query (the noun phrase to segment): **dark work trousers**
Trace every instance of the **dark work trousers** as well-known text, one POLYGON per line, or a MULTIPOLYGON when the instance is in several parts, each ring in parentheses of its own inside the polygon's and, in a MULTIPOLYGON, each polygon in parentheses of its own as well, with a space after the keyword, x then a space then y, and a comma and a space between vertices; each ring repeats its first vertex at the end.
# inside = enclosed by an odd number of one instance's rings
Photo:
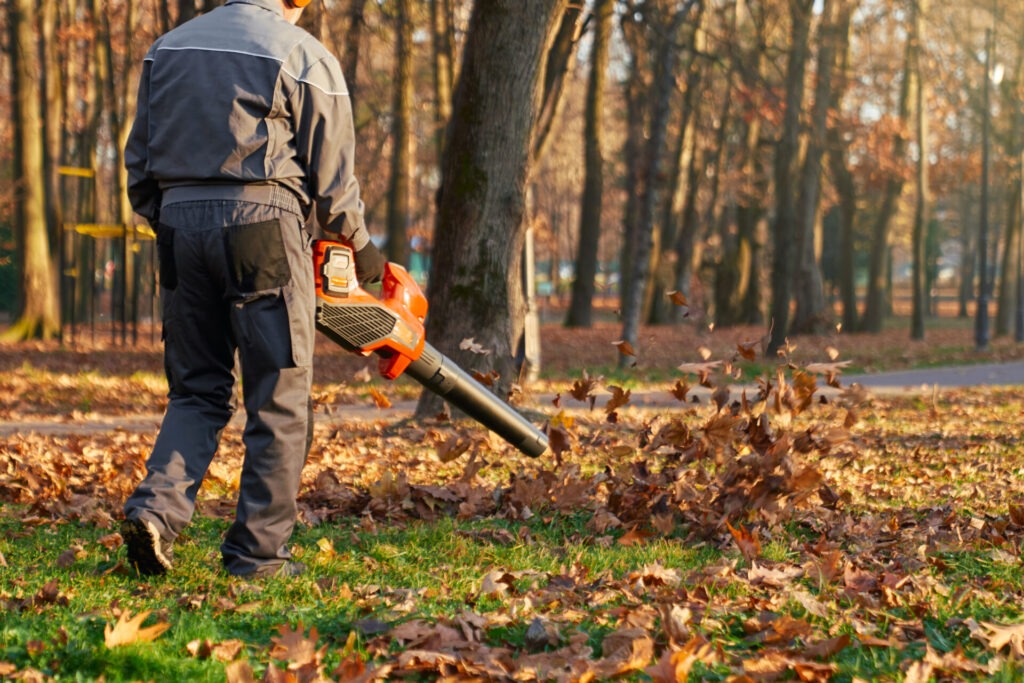
POLYGON ((221 547, 224 566, 231 574, 246 574, 267 566, 280 565, 291 556, 287 547, 297 516, 296 495, 312 436, 311 387, 315 305, 310 241, 296 207, 288 209, 289 202, 256 203, 236 200, 205 200, 164 204, 157 233, 164 320, 165 369, 169 385, 169 404, 147 466, 147 475, 124 505, 125 516, 154 522, 164 541, 173 541, 192 517, 196 495, 218 446, 220 434, 233 414, 234 366, 237 351, 246 419, 243 441, 245 448, 236 515, 221 547))

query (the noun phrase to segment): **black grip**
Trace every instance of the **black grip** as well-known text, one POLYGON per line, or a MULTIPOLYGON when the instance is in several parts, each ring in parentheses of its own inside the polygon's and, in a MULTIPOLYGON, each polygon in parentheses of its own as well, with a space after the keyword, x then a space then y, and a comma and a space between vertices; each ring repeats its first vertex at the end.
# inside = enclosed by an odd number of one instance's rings
POLYGON ((422 385, 503 438, 509 443, 528 456, 537 457, 548 448, 548 436, 483 386, 427 342, 419 359, 411 363, 404 373, 422 385))

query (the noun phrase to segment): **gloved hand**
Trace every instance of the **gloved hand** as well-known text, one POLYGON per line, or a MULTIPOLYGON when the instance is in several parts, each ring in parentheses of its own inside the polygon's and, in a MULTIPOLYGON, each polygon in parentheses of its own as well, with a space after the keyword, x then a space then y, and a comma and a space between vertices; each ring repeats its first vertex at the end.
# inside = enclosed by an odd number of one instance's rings
POLYGON ((362 285, 380 282, 383 276, 384 268, 387 261, 371 240, 364 247, 354 253, 356 273, 357 280, 362 285))

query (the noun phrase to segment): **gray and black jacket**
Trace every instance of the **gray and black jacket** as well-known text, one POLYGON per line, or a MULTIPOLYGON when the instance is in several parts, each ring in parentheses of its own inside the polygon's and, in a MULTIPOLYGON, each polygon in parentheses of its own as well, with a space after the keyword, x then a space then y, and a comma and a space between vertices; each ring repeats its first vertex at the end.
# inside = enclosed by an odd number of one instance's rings
POLYGON ((157 39, 145 56, 139 89, 137 114, 125 149, 129 179, 128 193, 134 210, 152 222, 156 221, 163 193, 171 187, 276 184, 293 192, 305 213, 315 206, 319 226, 348 240, 357 251, 368 242, 358 181, 353 174, 354 132, 348 90, 337 60, 311 35, 285 20, 278 0, 228 0, 224 6, 188 22, 157 39))

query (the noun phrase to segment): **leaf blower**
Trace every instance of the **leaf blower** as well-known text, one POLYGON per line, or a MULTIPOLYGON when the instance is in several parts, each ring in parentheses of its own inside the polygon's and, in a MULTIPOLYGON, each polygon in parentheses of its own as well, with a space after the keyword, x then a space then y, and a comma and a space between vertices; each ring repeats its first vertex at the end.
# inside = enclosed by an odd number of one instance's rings
POLYGON ((474 379, 426 341, 424 323, 428 307, 424 294, 407 270, 398 264, 389 263, 385 266, 380 299, 362 288, 357 281, 353 250, 343 242, 318 239, 313 248, 314 272, 317 299, 316 327, 328 337, 347 350, 364 355, 377 354, 380 375, 392 380, 404 373, 473 418, 527 455, 537 457, 548 448, 548 436, 474 379))

